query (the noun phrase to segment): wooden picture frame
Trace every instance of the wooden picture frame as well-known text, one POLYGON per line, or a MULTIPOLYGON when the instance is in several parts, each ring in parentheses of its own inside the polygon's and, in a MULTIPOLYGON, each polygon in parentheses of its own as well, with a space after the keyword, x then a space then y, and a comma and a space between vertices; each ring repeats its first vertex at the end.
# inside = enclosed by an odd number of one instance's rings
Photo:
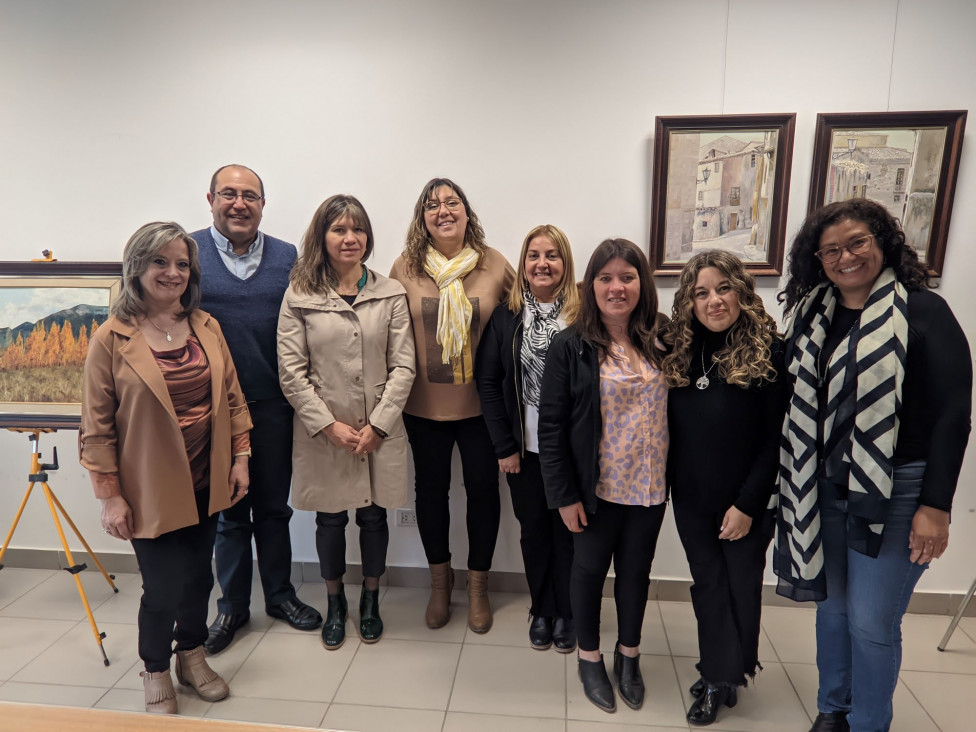
POLYGON ((916 250, 932 276, 942 275, 951 212, 967 114, 966 110, 817 114, 808 214, 826 203, 860 196, 879 202, 900 221, 908 242, 916 250))
POLYGON ((651 223, 649 257, 655 275, 677 275, 694 252, 721 248, 740 257, 751 274, 777 276, 782 274, 787 211, 795 125, 795 113, 694 116, 657 116, 655 122, 651 223))
POLYGON ((37 262, 0 262, 0 428, 78 428, 80 423, 83 368, 90 332, 107 319, 110 306, 121 290, 122 263, 41 261, 37 262))

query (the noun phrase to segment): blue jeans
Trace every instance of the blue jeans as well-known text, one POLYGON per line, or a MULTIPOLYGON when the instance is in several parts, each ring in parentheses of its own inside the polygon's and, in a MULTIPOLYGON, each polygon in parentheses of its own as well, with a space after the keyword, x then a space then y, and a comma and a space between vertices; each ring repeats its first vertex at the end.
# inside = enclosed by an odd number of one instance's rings
POLYGON ((915 586, 927 566, 910 563, 908 541, 913 517, 917 509, 925 465, 922 460, 894 468, 894 483, 879 557, 872 558, 847 548, 847 501, 831 497, 828 491, 822 491, 820 500, 821 524, 828 599, 818 603, 816 620, 817 660, 819 675, 818 709, 822 712, 849 712, 848 719, 852 732, 887 732, 892 720, 892 699, 900 669, 902 652, 901 621, 915 586))

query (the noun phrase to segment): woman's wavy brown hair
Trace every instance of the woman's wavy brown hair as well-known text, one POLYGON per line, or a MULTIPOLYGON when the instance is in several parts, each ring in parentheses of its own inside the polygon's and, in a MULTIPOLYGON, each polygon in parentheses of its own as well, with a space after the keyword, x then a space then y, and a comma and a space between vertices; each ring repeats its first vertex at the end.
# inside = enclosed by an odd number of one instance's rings
POLYGON ((681 271, 673 303, 671 320, 665 330, 663 340, 672 348, 664 360, 662 369, 669 386, 673 388, 687 386, 690 382, 688 375, 691 365, 694 334, 693 325, 697 320, 694 311, 694 292, 700 271, 713 266, 725 277, 738 298, 741 313, 727 333, 725 346, 714 355, 718 375, 728 383, 744 388, 764 380, 772 381, 777 375, 771 361, 771 346, 777 332, 776 322, 765 310, 761 297, 756 292, 754 278, 735 255, 717 249, 698 253, 691 257, 681 271))
POLYGON ((638 271, 640 290, 637 304, 629 319, 627 330, 632 343, 646 360, 660 370, 664 352, 657 343, 664 316, 659 317, 657 293, 648 261, 643 252, 631 241, 619 238, 603 240, 594 251, 588 263, 581 288, 581 301, 579 313, 575 326, 580 335, 597 349, 601 362, 606 359, 612 339, 603 321, 594 293, 594 283, 598 275, 611 260, 620 258, 638 271))
POLYGON ((458 185, 448 178, 434 178, 426 183, 415 205, 413 217, 408 230, 402 255, 406 263, 408 273, 418 277, 424 275, 424 264, 428 245, 433 245, 433 240, 426 226, 424 206, 429 200, 436 199, 435 192, 438 187, 449 187, 463 203, 468 218, 463 242, 472 247, 479 255, 478 266, 483 267, 488 247, 486 241, 484 230, 465 193, 458 185))

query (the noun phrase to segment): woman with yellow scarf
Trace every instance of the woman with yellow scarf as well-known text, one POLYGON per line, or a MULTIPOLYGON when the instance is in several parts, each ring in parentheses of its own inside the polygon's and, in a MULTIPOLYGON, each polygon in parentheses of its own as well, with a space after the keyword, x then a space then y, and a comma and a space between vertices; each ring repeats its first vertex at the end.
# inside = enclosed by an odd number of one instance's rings
POLYGON ((487 579, 497 537, 500 515, 497 461, 482 413, 474 376, 474 362, 481 334, 496 306, 507 298, 516 274, 502 254, 486 245, 484 231, 461 188, 447 178, 434 178, 425 185, 417 201, 402 255, 395 262, 389 276, 401 282, 406 290, 416 345, 417 375, 403 415, 414 459, 418 526, 431 572, 431 597, 425 614, 428 628, 442 628, 450 619, 450 599, 454 581, 449 544, 451 463, 455 443, 459 449, 467 501, 469 627, 480 634, 489 631, 493 619, 487 595, 487 579))

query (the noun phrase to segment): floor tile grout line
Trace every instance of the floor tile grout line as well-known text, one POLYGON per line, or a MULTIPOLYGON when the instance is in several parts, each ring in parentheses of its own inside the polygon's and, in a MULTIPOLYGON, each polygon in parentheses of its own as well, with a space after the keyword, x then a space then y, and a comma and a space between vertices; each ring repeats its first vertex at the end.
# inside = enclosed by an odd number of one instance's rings
POLYGON ((59 574, 59 570, 32 570, 24 568, 12 567, 4 567, 8 570, 26 569, 26 571, 39 571, 50 572, 50 576, 44 578, 24 590, 21 594, 14 597, 0 607, 0 612, 10 605, 16 602, 38 587, 59 574))
POLYGON ((914 691, 907 680, 902 677, 901 673, 899 673, 898 679, 913 698, 932 723, 935 728, 940 732, 942 729, 923 704, 914 691))

